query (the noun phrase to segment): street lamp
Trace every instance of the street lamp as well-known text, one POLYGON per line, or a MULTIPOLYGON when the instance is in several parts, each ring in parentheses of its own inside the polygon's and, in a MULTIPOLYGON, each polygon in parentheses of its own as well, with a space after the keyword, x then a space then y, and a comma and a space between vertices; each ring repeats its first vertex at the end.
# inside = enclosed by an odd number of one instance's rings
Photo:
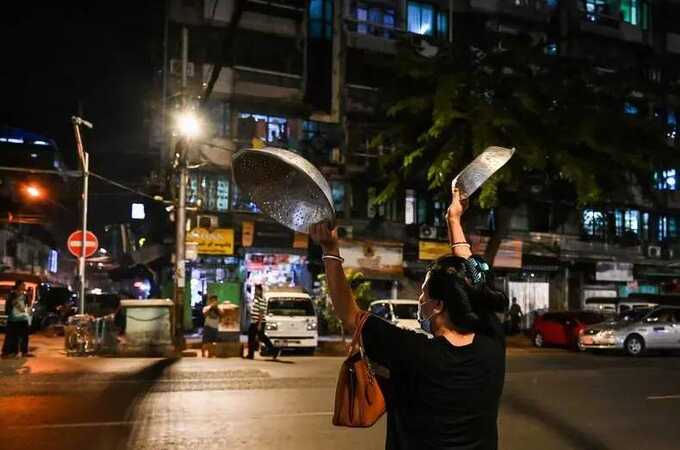
POLYGON ((177 132, 183 137, 187 139, 191 139, 199 136, 202 131, 202 125, 200 119, 194 111, 190 110, 186 110, 179 113, 176 118, 177 132))
POLYGON ((183 330, 184 310, 184 300, 186 280, 185 268, 185 244, 186 222, 186 189, 188 182, 188 168, 186 158, 186 154, 192 140, 200 135, 202 131, 201 121, 194 111, 187 109, 179 113, 176 118, 177 131, 181 134, 175 148, 175 166, 179 173, 179 183, 175 213, 176 240, 175 257, 175 285, 176 327, 175 332, 177 345, 183 348, 184 342, 183 330))
POLYGON ((23 191, 30 199, 37 200, 43 197, 43 190, 38 186, 34 184, 28 184, 23 187, 23 191))

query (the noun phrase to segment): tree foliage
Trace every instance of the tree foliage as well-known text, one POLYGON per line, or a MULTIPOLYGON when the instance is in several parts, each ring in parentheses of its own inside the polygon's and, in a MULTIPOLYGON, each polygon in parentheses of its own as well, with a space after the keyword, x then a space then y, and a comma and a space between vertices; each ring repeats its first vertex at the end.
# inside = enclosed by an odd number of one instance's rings
POLYGON ((633 183, 645 190, 651 189, 651 172, 655 169, 671 167, 680 161, 680 152, 668 146, 664 121, 655 119, 650 104, 659 99, 667 99, 665 88, 645 81, 640 70, 633 68, 610 70, 599 67, 592 61, 546 55, 544 43, 527 36, 502 36, 489 33, 467 33, 482 38, 472 41, 459 37, 454 45, 434 58, 422 57, 408 45, 402 45, 392 68, 393 76, 381 93, 387 128, 373 139, 373 145, 390 145, 394 150, 380 160, 382 172, 386 174, 385 187, 378 201, 384 201, 396 193, 406 180, 413 186, 414 180, 421 180, 429 188, 446 192, 453 176, 488 146, 497 145, 516 148, 517 152, 507 167, 483 186, 479 199, 483 208, 518 200, 529 194, 527 177, 538 176, 544 186, 554 185, 567 186, 573 200, 582 205, 610 201, 633 183), (625 113, 626 105, 639 109, 636 115, 625 113))

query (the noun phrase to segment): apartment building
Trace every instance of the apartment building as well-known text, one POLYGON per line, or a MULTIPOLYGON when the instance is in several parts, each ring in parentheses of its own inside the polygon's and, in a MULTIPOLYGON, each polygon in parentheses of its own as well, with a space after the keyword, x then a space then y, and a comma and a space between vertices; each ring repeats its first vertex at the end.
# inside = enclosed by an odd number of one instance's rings
MULTIPOLYGON (((413 295, 429 259, 441 252, 446 235, 441 215, 447 206, 420 186, 407 187, 389 202, 379 205, 374 202, 379 190, 372 171, 383 150, 367 145, 381 125, 375 121, 378 90, 388 76, 382 63, 396 57, 397 42, 407 41, 424 54, 437 55, 461 32, 529 34, 545 42, 547 53, 558 57, 583 58, 585 65, 595 61, 605 70, 636 66, 661 87, 680 75, 680 9, 677 2, 630 0, 447 0, 425 1, 247 0, 230 46, 222 44, 238 3, 232 0, 183 1, 168 1, 166 45, 165 114, 156 116, 157 140, 172 154, 170 119, 183 93, 199 104, 217 61, 222 64, 206 109, 209 113, 208 147, 233 149, 271 145, 296 151, 315 163, 329 180, 348 265, 372 277, 379 296, 413 295), (186 90, 181 88, 183 28, 187 36, 186 90)), ((527 310, 546 308, 580 308, 587 297, 674 290, 680 273, 673 265, 680 262, 680 200, 677 181, 678 167, 656 172, 654 201, 639 194, 609 205, 597 205, 579 210, 544 202, 537 182, 535 200, 516 210, 495 264, 507 291, 527 310)), ((238 272, 242 279, 308 285, 319 268, 310 257, 307 240, 265 219, 231 181, 226 155, 221 169, 201 168, 190 173, 189 200, 200 205, 200 217, 194 217, 194 228, 231 230, 227 254, 202 254, 190 265, 196 269, 195 292, 238 272)), ((671 99, 640 92, 639 100, 626 105, 628 114, 650 114, 667 124, 667 139, 678 145, 678 112, 671 99)), ((494 221, 493 210, 472 217, 475 250, 482 251, 494 221)))

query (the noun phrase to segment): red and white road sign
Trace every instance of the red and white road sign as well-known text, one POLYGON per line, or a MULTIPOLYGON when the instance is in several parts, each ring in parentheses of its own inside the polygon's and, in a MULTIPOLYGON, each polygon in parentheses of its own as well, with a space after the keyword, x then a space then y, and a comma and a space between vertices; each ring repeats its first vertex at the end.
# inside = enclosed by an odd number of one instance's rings
MULTIPOLYGON (((74 232, 68 237, 67 244, 68 249, 75 257, 81 257, 82 253, 82 231, 79 230, 74 232)), ((85 249, 85 257, 91 257, 97 250, 99 245, 97 237, 91 232, 87 230, 86 234, 85 249)))

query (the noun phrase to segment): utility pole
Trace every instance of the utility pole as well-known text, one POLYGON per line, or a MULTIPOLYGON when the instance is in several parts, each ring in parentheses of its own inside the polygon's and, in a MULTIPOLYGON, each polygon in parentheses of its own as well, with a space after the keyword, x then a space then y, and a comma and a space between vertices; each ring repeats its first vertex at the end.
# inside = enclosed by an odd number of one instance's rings
POLYGON ((82 206, 82 232, 81 253, 79 259, 79 289, 80 311, 81 315, 85 313, 85 284, 86 258, 85 253, 86 245, 87 223, 89 188, 89 154, 84 151, 80 131, 80 125, 84 125, 88 128, 93 129, 93 124, 78 117, 74 116, 71 118, 74 130, 77 149, 82 168, 83 183, 82 206))
MULTIPOLYGON (((179 176, 178 184, 177 203, 175 210, 176 240, 175 257, 175 336, 176 346, 184 348, 184 306, 186 281, 185 252, 186 214, 186 188, 188 181, 186 158, 188 142, 188 137, 182 137, 177 141, 175 160, 179 176)), ((187 109, 187 77, 188 55, 188 29, 185 25, 182 29, 182 67, 181 88, 182 108, 187 109)))

